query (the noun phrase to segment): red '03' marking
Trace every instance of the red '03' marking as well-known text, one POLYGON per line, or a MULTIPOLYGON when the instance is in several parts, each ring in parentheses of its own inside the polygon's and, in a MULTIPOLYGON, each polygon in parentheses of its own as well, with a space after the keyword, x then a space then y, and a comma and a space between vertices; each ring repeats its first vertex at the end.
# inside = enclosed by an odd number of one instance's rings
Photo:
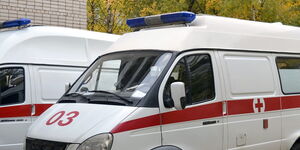
POLYGON ((66 119, 68 120, 65 122, 62 120, 61 119, 58 123, 59 126, 66 126, 70 124, 74 121, 74 117, 75 119, 79 114, 79 112, 78 111, 75 111, 71 112, 65 115, 68 117, 66 119))
POLYGON ((79 112, 78 111, 74 111, 70 112, 65 115, 66 112, 64 111, 60 111, 58 112, 51 117, 46 123, 46 125, 54 125, 52 124, 56 123, 60 126, 66 126, 70 124, 74 121, 74 117, 75 119, 79 114, 79 112), (64 118, 66 119, 63 119, 64 118))
POLYGON ((51 125, 55 123, 61 119, 65 113, 65 111, 62 111, 58 112, 51 117, 46 123, 46 125, 51 125))

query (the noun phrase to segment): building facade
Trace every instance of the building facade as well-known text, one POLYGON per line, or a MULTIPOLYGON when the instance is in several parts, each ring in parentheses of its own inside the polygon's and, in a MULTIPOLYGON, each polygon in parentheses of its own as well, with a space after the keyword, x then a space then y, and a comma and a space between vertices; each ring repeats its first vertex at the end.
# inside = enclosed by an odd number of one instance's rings
POLYGON ((28 18, 32 20, 32 25, 43 25, 58 26, 83 29, 87 29, 86 0, 0 0, 0 22, 22 18, 28 18))

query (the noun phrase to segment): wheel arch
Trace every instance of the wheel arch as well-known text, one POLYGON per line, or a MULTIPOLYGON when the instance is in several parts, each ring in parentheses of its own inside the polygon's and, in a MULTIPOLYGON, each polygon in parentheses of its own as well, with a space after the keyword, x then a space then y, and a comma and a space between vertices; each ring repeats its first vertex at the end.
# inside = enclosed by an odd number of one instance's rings
POLYGON ((286 137, 284 144, 285 142, 284 146, 285 144, 285 149, 290 150, 293 146, 295 143, 300 142, 300 131, 299 131, 295 133, 294 134, 287 138, 286 137))
POLYGON ((176 146, 170 145, 161 145, 163 146, 159 146, 152 149, 150 150, 184 150, 176 146))

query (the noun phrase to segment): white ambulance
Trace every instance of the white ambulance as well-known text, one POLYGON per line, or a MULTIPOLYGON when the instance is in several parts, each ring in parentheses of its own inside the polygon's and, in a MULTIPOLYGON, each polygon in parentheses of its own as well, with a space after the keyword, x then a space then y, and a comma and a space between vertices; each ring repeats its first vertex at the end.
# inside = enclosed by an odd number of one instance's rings
POLYGON ((31 22, 27 19, 21 19, 0 23, 0 38, 0 150, 15 150, 22 149, 24 141, 27 131, 33 120, 59 99, 65 90, 65 84, 74 82, 87 67, 107 48, 120 36, 101 33, 58 27, 39 26, 33 27, 23 27, 31 22), (23 28, 18 30, 9 27, 17 27, 23 28))
POLYGON ((124 35, 111 46, 107 53, 97 59, 64 96, 38 119, 29 130, 26 141, 26 150, 151 150, 281 150, 300 150, 300 28, 288 26, 277 23, 264 23, 204 15, 198 15, 188 12, 173 13, 128 20, 128 25, 138 30, 124 35))

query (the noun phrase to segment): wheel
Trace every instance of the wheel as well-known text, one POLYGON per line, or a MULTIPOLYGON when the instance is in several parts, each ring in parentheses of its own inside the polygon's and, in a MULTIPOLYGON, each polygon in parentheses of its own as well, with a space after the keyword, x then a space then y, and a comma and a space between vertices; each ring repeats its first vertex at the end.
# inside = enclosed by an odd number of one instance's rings
POLYGON ((300 143, 298 142, 296 143, 292 146, 291 150, 300 150, 300 143))
POLYGON ((183 150, 177 147, 168 145, 163 145, 165 146, 160 146, 153 149, 150 150, 183 150))

